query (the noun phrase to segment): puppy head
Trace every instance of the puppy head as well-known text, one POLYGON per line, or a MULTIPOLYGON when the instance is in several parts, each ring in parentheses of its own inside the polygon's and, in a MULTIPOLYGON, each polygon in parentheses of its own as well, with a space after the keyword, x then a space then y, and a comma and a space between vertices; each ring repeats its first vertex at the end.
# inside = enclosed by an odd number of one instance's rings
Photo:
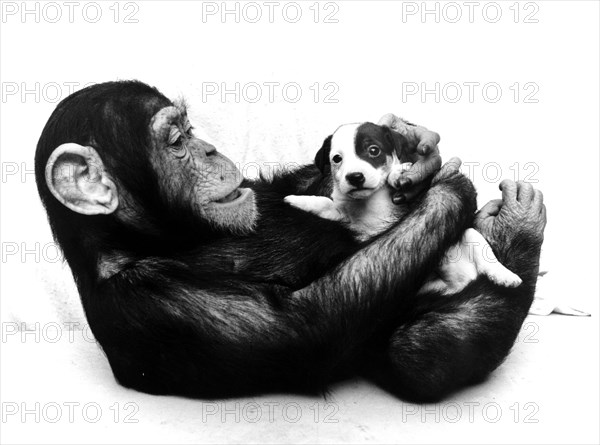
POLYGON ((388 176, 393 165, 398 162, 407 146, 407 141, 403 136, 387 127, 368 122, 342 125, 332 135, 325 139, 323 145, 315 157, 315 164, 325 174, 331 173, 335 189, 342 194, 354 199, 366 199, 386 184, 388 176))

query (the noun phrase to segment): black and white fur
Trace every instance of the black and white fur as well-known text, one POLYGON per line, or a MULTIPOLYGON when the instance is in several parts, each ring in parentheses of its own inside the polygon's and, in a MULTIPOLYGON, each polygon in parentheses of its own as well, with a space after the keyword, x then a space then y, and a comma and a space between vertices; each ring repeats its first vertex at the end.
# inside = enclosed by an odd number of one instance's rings
POLYGON ((414 401, 435 402, 460 388, 483 381, 508 356, 533 300, 546 217, 542 194, 529 184, 504 181, 502 206, 491 200, 474 219, 476 193, 469 179, 450 168, 437 174, 431 187, 410 204, 408 213, 388 230, 361 245, 345 226, 285 204, 287 195, 331 195, 332 179, 312 164, 243 183, 254 194, 258 218, 253 232, 241 234, 239 224, 253 222, 241 211, 238 220, 209 218, 198 209, 217 200, 233 211, 237 195, 214 193, 220 189, 204 180, 227 185, 220 173, 236 171, 234 164, 191 133, 184 109, 172 115, 174 103, 154 88, 135 80, 95 84, 66 97, 51 115, 38 141, 35 158, 36 183, 54 235, 73 273, 89 325, 119 384, 144 392, 210 399, 278 393, 324 391, 334 382, 362 374, 394 394, 414 401), (414 296, 429 270, 434 270, 447 249, 473 224, 486 236, 500 260, 518 272, 524 283, 514 290, 493 284, 483 275, 451 298, 436 293, 414 296), (98 214, 73 210, 84 203, 100 209, 98 214), (80 154, 67 153, 64 144, 81 144, 80 154), (59 194, 69 205, 56 198, 57 187, 66 187, 59 194), (106 207, 116 198, 120 205, 106 207))
MULTIPOLYGON (((284 200, 291 205, 330 220, 343 221, 361 242, 383 232, 402 217, 403 207, 393 204, 392 195, 401 173, 413 164, 401 162, 407 143, 403 136, 387 127, 367 122, 342 125, 325 140, 314 161, 321 170, 331 174, 333 189, 331 197, 289 195, 284 200)), ((445 294, 455 293, 463 289, 480 275, 485 275, 493 282, 501 286, 514 287, 521 285, 521 279, 501 264, 496 258, 487 242, 479 232, 472 228, 466 230, 460 242, 451 247, 447 252, 439 268, 426 282, 419 293, 435 291, 445 294)))

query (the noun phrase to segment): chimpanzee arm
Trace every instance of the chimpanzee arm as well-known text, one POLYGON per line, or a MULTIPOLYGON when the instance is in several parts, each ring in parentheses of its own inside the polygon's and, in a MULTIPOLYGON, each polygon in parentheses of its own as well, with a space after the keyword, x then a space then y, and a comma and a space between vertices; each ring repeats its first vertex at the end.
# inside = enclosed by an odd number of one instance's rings
POLYGON ((117 274, 98 287, 98 295, 84 303, 94 333, 106 352, 116 377, 124 385, 153 393, 174 393, 203 396, 219 396, 269 390, 297 390, 322 389, 332 377, 355 366, 379 321, 392 316, 402 300, 402 295, 418 288, 428 268, 435 265, 449 245, 453 244, 471 221, 475 206, 475 192, 469 180, 450 168, 441 174, 409 217, 327 275, 306 288, 289 295, 285 289, 224 279, 216 286, 214 277, 199 277, 196 271, 176 263, 155 263, 150 259, 117 274), (93 309, 88 306, 101 302, 93 309))
POLYGON ((400 314, 395 330, 387 341, 375 346, 369 373, 384 386, 402 396, 421 402, 434 401, 465 385, 481 381, 506 358, 516 338, 533 300, 539 265, 539 260, 546 218, 542 195, 529 184, 504 181, 501 185, 504 199, 491 201, 480 210, 475 219, 475 228, 480 231, 492 246, 498 259, 521 277, 523 283, 516 289, 495 285, 485 277, 480 277, 460 292, 449 297, 432 293, 420 296, 409 310, 400 314))
POLYGON ((338 316, 344 318, 354 315, 370 313, 369 317, 385 317, 385 312, 389 313, 391 305, 400 300, 400 294, 409 295, 418 289, 427 274, 437 266, 447 247, 456 242, 471 222, 476 204, 476 196, 472 183, 456 171, 461 161, 455 159, 450 161, 436 177, 431 187, 408 215, 401 222, 343 263, 332 273, 305 289, 294 294, 294 300, 299 304, 306 300, 313 304, 321 299, 320 307, 331 309, 331 313, 325 314, 326 318, 338 316))

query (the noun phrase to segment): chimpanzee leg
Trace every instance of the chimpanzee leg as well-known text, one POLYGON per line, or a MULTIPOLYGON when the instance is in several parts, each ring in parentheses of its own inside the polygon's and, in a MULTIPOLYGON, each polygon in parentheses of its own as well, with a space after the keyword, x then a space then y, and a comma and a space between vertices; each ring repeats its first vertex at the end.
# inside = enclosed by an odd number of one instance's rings
POLYGON ((378 374, 379 382, 403 398, 423 402, 435 401, 466 385, 481 381, 502 363, 508 354, 517 336, 533 298, 533 291, 529 286, 512 289, 495 285, 482 276, 458 294, 447 296, 432 294, 419 296, 421 302, 413 314, 413 318, 401 324, 390 337, 378 374))
POLYGON ((398 325, 387 342, 387 349, 381 353, 374 376, 379 383, 401 396, 411 400, 425 402, 438 400, 455 390, 484 379, 503 362, 512 347, 533 300, 546 217, 541 194, 526 184, 505 181, 502 186, 503 202, 491 201, 476 216, 475 226, 490 243, 498 259, 524 281, 518 288, 509 288, 495 285, 485 277, 480 277, 457 294, 447 296, 431 293, 418 296, 416 305, 400 317, 398 325))

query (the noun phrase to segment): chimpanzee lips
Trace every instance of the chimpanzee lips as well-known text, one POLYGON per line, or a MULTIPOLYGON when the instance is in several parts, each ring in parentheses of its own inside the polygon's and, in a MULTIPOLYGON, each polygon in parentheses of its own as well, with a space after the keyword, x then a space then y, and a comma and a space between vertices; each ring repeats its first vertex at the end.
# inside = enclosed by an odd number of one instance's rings
POLYGON ((227 203, 232 201, 238 198, 241 194, 240 190, 239 189, 235 189, 234 191, 222 198, 215 201, 213 202, 222 203, 227 203))
POLYGON ((237 188, 225 196, 219 199, 215 200, 211 203, 212 206, 216 206, 222 208, 226 207, 231 206, 231 207, 240 205, 245 202, 249 198, 253 196, 253 191, 248 188, 237 188))

